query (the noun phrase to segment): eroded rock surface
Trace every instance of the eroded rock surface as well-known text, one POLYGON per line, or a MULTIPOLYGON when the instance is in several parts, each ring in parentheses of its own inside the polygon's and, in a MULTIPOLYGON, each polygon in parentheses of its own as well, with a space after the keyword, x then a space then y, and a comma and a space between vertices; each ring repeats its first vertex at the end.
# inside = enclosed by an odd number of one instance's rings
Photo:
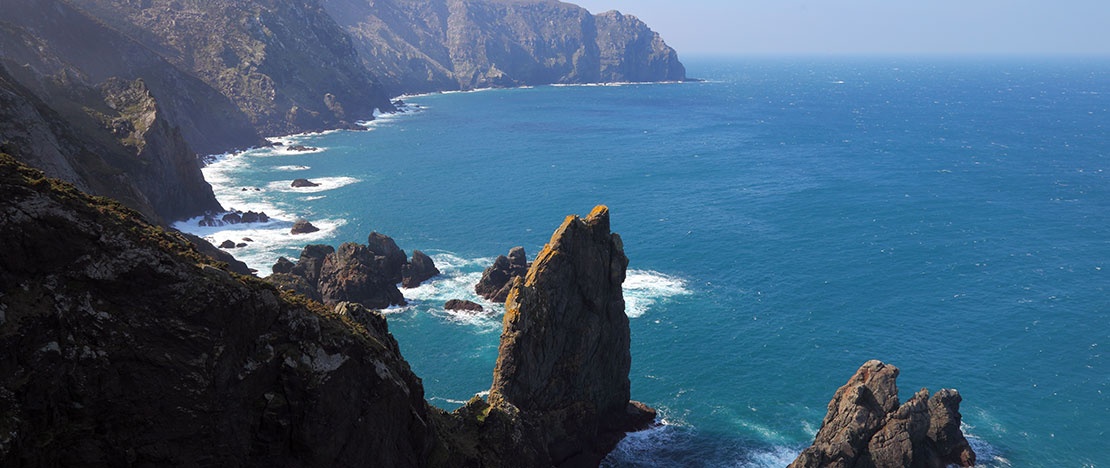
POLYGON ((514 278, 523 277, 527 272, 530 265, 527 261, 525 250, 520 246, 511 248, 508 256, 502 255, 497 257, 492 265, 485 270, 482 277, 475 286, 476 293, 488 300, 499 303, 505 302, 511 289, 514 278))
POLYGON ((525 427, 543 428, 536 456, 551 465, 580 466, 598 463, 628 431, 645 427, 654 420, 654 411, 631 402, 628 374, 631 363, 629 326, 622 289, 628 263, 620 236, 610 232, 609 210, 599 205, 584 219, 574 216, 567 217, 529 269, 525 278, 515 280, 507 301, 502 336, 488 404, 506 414, 519 416, 525 427))
POLYGON ((0 154, 0 244, 6 249, 0 263, 0 466, 427 466, 436 443, 421 383, 402 359, 381 315, 349 303, 334 310, 280 292, 254 278, 232 274, 198 252, 183 236, 146 224, 139 214, 113 202, 88 197, 0 154))
POLYGON ((834 395, 828 406, 828 412, 812 446, 804 450, 789 467, 794 468, 838 467, 942 467, 950 465, 974 466, 976 456, 959 428, 961 418, 958 409, 961 398, 956 390, 946 389, 938 392, 930 398, 927 389, 922 389, 906 402, 899 405, 896 381, 899 371, 896 367, 874 360, 864 364, 834 395))

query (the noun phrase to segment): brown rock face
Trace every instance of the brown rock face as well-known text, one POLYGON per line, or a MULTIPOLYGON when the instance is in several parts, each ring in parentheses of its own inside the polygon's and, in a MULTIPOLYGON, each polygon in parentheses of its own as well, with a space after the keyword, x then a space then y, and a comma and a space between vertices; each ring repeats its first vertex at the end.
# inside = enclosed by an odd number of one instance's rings
POLYGON ((517 277, 523 277, 527 272, 530 265, 526 259, 526 254, 523 248, 518 246, 511 249, 508 256, 498 256, 493 264, 484 271, 481 279, 475 286, 475 291, 484 298, 493 302, 504 303, 513 285, 513 279, 517 277))
POLYGON ((624 310, 622 287, 628 262, 619 235, 610 233, 609 212, 605 206, 597 206, 585 220, 572 216, 567 217, 528 271, 525 279, 516 279, 508 298, 499 353, 489 399, 490 405, 508 414, 518 414, 525 425, 543 428, 540 447, 547 464, 573 466, 596 464, 616 444, 638 416, 643 420, 648 412, 643 408, 630 405, 630 386, 628 376, 631 362, 629 322, 624 310))
POLYGON ((838 389, 828 407, 828 412, 812 446, 803 451, 789 467, 793 468, 826 467, 943 467, 949 465, 974 466, 975 456, 959 427, 961 418, 958 409, 960 398, 958 392, 949 389, 941 390, 931 398, 925 388, 899 407, 896 381, 899 371, 896 367, 873 360, 864 364, 845 385, 838 389))
POLYGON ((295 221, 291 229, 291 234, 303 234, 315 232, 319 231, 319 229, 304 219, 295 221))
POLYGON ((446 302, 444 306, 446 310, 466 311, 475 312, 481 312, 484 310, 481 305, 468 300, 456 299, 451 299, 446 302))

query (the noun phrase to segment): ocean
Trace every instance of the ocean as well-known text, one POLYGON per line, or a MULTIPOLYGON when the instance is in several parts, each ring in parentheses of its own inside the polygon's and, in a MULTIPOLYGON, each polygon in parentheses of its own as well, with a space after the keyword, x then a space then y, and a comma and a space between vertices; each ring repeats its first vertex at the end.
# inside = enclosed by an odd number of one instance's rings
POLYGON ((403 97, 406 111, 370 121, 367 132, 340 131, 280 138, 317 149, 306 153, 271 147, 220 157, 203 170, 225 208, 263 210, 275 219, 264 225, 200 228, 193 219, 177 226, 215 241, 253 239, 232 252, 265 275, 279 255, 295 259, 304 243, 364 242, 371 230, 391 235, 404 250, 430 253, 444 274, 427 284, 404 292, 410 305, 387 310, 390 329, 425 386, 429 402, 450 410, 490 386, 500 330, 500 307, 486 302, 489 314, 463 316, 442 309, 447 298, 478 299, 471 288, 494 258, 519 244, 533 258, 565 216, 606 203, 631 263, 625 290, 632 330, 632 397, 659 409, 663 426, 629 436, 605 462, 607 466, 782 467, 812 441, 833 394, 865 360, 876 359, 899 366, 902 401, 922 387, 959 389, 964 426, 984 466, 1110 466, 1110 360, 1110 138, 1110 59, 711 58, 684 60, 699 83, 550 86, 403 97), (302 237, 287 234, 295 218, 307 219, 322 230, 302 237), (302 176, 322 185, 294 190, 289 182, 302 176))

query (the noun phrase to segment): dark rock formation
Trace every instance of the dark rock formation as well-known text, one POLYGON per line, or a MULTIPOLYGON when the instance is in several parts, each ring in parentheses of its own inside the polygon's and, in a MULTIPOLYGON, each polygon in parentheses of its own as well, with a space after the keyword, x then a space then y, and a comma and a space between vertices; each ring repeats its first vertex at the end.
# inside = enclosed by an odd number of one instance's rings
POLYGON ((272 272, 276 274, 289 273, 292 271, 295 266, 295 264, 284 257, 279 257, 276 263, 272 267, 272 272))
POLYGON ((900 406, 896 381, 899 371, 896 367, 874 360, 864 364, 845 385, 838 389, 828 406, 828 412, 812 446, 804 450, 790 466, 791 468, 816 467, 942 467, 950 465, 974 466, 975 455, 960 429, 961 418, 958 409, 961 398, 955 390, 946 389, 938 392, 930 399, 927 389, 923 389, 900 406))
POLYGON ((226 224, 237 224, 242 223, 242 214, 235 212, 231 212, 223 215, 220 219, 226 224))
POLYGON ((391 237, 375 232, 371 232, 368 237, 366 246, 369 251, 373 253, 379 266, 386 276, 394 283, 398 283, 402 282, 402 269, 406 262, 407 256, 405 252, 397 246, 396 242, 391 237))
POLYGON ((431 258, 419 250, 414 250, 410 261, 402 267, 402 287, 407 288, 413 288, 418 286, 425 281, 440 274, 440 272, 431 258))
POLYGON ((579 83, 617 81, 682 81, 685 77, 685 70, 674 51, 654 32, 633 16, 612 12, 595 15, 576 5, 551 1, 521 0, 437 0, 408 1, 394 0, 320 0, 324 7, 354 38, 354 45, 366 65, 395 94, 444 90, 560 83, 579 83))
POLYGON ((266 214, 265 212, 258 212, 248 211, 241 214, 241 222, 246 223, 264 223, 269 222, 270 218, 266 214))
POLYGON ((585 220, 570 215, 553 235, 524 278, 515 280, 507 302, 499 353, 489 398, 489 405, 509 415, 518 415, 526 427, 542 428, 538 452, 521 457, 539 456, 539 460, 528 460, 536 465, 577 466, 596 465, 628 431, 643 428, 654 420, 654 411, 631 403, 628 373, 631 365, 629 321, 625 313, 622 287, 628 262, 619 235, 610 233, 609 212, 605 206, 597 206, 585 220))
POLYGON ((446 302, 444 306, 445 310, 467 311, 474 312, 481 312, 485 309, 481 305, 472 301, 459 299, 451 299, 446 302))
POLYGON ((316 187, 320 185, 320 184, 312 182, 310 180, 302 178, 297 178, 291 182, 291 187, 297 188, 306 187, 316 187))
POLYGON ((291 151, 302 152, 306 152, 315 151, 319 148, 296 144, 298 145, 290 145, 287 149, 291 151))
POLYGON ((475 286, 476 293, 488 300, 499 303, 505 302, 513 283, 513 279, 517 277, 523 277, 527 272, 530 265, 527 261, 524 249, 518 246, 511 249, 508 257, 503 255, 496 258, 493 264, 484 271, 482 277, 475 286))
POLYGON ((385 308, 391 305, 404 305, 405 300, 393 281, 379 268, 374 255, 366 246, 354 243, 343 243, 334 254, 326 256, 320 272, 318 287, 322 301, 326 304, 333 304, 348 301, 360 303, 371 308, 385 308))
POLYGON ((303 234, 315 232, 319 231, 319 229, 306 220, 301 219, 294 222, 290 232, 295 235, 298 234, 303 234))
POLYGON ((333 311, 293 295, 283 294, 256 279, 235 275, 196 252, 186 238, 142 222, 141 215, 114 202, 89 197, 0 155, 0 300, 0 466, 427 466, 439 446, 420 380, 410 370, 381 316, 354 304, 341 305, 333 311))
POLYGON ((224 240, 219 246, 219 248, 224 249, 236 248, 236 243, 230 240, 224 240))

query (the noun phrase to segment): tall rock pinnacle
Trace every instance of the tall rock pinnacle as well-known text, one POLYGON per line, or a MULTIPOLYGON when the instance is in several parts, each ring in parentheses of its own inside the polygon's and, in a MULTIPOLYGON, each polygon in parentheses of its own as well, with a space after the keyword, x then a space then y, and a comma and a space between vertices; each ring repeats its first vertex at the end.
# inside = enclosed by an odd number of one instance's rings
POLYGON ((516 279, 507 300, 499 354, 489 399, 491 405, 508 413, 518 413, 524 421, 545 428, 544 442, 552 464, 570 466, 596 464, 628 430, 649 425, 654 418, 654 411, 630 400, 629 372, 631 363, 629 322, 624 310, 622 288, 628 261, 619 235, 610 233, 609 210, 599 205, 584 219, 569 215, 536 259, 525 277, 516 279))

